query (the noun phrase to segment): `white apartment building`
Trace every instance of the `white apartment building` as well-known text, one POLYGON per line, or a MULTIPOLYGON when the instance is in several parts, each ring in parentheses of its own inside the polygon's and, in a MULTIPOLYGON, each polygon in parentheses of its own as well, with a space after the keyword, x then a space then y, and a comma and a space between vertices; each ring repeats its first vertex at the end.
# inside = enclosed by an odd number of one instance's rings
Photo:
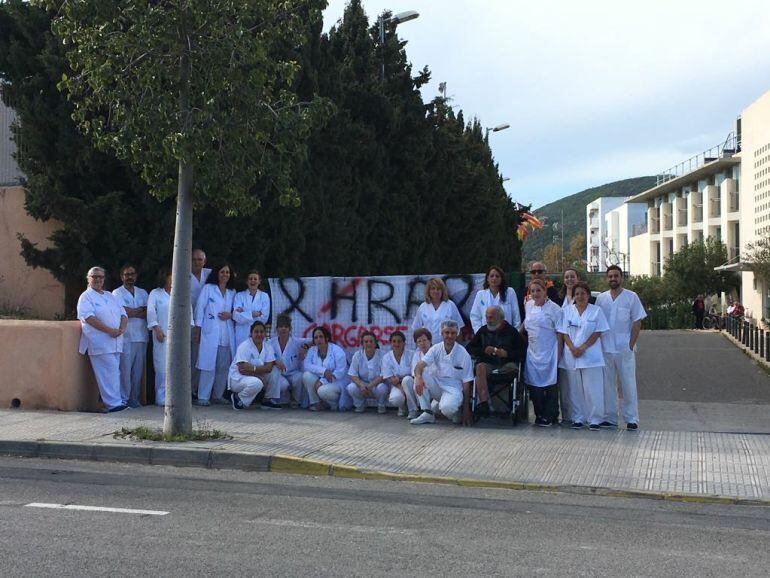
POLYGON ((606 243, 607 233, 605 217, 611 211, 623 205, 625 199, 621 197, 600 197, 586 205, 586 259, 588 272, 601 272, 606 271, 608 253, 606 243))
POLYGON ((625 202, 616 208, 608 212, 605 216, 605 236, 602 243, 606 250, 606 265, 619 265, 624 271, 635 274, 631 267, 631 248, 630 241, 631 237, 644 233, 647 229, 647 205, 643 203, 633 203, 625 202))
POLYGON ((646 203, 648 231, 630 239, 632 274, 660 276, 667 258, 686 244, 711 236, 724 241, 728 251, 728 262, 721 268, 741 275, 742 285, 738 298, 744 305, 748 316, 757 320, 770 318, 770 288, 755 280, 749 264, 742 259, 747 244, 770 234, 770 92, 767 92, 743 111, 736 122, 735 129, 725 141, 673 167, 659 176, 656 186, 628 199, 628 203, 646 203))

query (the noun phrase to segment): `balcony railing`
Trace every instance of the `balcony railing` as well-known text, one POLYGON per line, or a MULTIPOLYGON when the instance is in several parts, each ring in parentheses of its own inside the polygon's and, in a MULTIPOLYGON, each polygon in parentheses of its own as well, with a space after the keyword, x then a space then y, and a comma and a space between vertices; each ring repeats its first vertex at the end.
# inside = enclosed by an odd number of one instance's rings
POLYGON ((664 230, 672 230, 673 226, 673 218, 671 214, 668 214, 664 216, 664 230))
POLYGON ((738 191, 729 193, 729 211, 734 212, 739 211, 740 207, 739 203, 740 199, 738 191))
POLYGON ((599 227, 599 222, 598 218, 591 218, 589 221, 589 225, 591 229, 598 229, 599 227))
POLYGON ((711 199, 709 215, 711 217, 719 217, 721 214, 721 198, 722 197, 718 196, 711 199))
POLYGON ((655 234, 659 233, 660 231, 660 224, 659 219, 651 219, 649 225, 650 229, 650 233, 655 234))
POLYGON ((722 158, 728 158, 740 151, 741 142, 732 131, 723 143, 714 146, 664 171, 657 176, 656 186, 689 173, 706 164, 722 158))
POLYGON ((644 234, 648 232, 648 227, 647 223, 642 223, 644 224, 636 224, 632 226, 632 235, 630 236, 636 236, 642 234, 644 234))

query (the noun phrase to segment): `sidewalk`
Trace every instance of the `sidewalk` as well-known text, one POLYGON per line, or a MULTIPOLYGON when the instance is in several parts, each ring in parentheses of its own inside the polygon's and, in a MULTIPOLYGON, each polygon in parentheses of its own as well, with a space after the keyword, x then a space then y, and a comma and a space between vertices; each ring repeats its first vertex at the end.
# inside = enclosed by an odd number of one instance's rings
POLYGON ((162 427, 163 408, 147 407, 118 414, 98 414, 0 410, 0 455, 115 461, 404 480, 615 495, 712 502, 770 504, 770 435, 761 434, 607 430, 599 432, 575 431, 560 427, 536 428, 526 425, 513 428, 502 420, 493 427, 468 429, 442 422, 433 426, 412 426, 391 412, 387 415, 343 413, 312 413, 298 410, 233 412, 227 405, 193 409, 194 423, 222 430, 234 438, 224 441, 177 443, 136 442, 113 438, 112 433, 123 427, 149 426, 162 427))

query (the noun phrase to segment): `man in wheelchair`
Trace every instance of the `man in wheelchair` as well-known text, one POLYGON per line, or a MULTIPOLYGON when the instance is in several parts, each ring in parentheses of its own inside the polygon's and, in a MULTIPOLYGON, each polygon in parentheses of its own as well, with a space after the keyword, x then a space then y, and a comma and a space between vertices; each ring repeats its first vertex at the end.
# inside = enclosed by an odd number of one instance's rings
POLYGON ((466 348, 475 362, 476 415, 480 417, 489 415, 490 409, 489 383, 510 383, 519 370, 519 364, 523 361, 526 349, 526 342, 519 332, 505 321, 503 310, 498 306, 490 306, 485 310, 486 325, 480 328, 466 348))

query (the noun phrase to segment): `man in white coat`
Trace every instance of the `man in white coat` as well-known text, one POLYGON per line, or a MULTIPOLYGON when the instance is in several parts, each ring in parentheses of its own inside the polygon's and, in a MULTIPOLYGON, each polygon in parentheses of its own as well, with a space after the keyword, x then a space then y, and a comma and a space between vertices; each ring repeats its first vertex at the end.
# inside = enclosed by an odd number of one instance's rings
MULTIPOLYGON (((194 312, 198 297, 211 271, 210 267, 205 269, 206 255, 204 251, 200 249, 194 249, 192 252, 191 267, 191 307, 194 312)), ((197 362, 199 347, 195 340, 194 331, 191 342, 191 379, 192 397, 195 398, 197 394, 199 378, 199 371, 196 366, 197 362)))
POLYGON ((601 307, 609 325, 609 330, 602 333, 601 339, 605 362, 603 373, 604 389, 604 417, 600 427, 616 427, 618 423, 618 380, 622 389, 623 397, 623 416, 627 429, 632 431, 637 430, 639 421, 635 360, 635 348, 641 328, 641 322, 646 317, 646 313, 637 294, 622 287, 624 279, 623 271, 619 266, 613 265, 607 268, 607 281, 610 289, 600 294, 596 300, 596 305, 601 307))
POLYGON ((128 318, 123 308, 111 293, 104 290, 105 270, 99 267, 93 267, 87 273, 88 289, 78 298, 77 313, 82 329, 79 352, 88 355, 92 365, 102 400, 109 412, 121 411, 128 408, 122 401, 119 364, 123 345, 123 334, 126 330, 128 318))
POLYGON ((438 400, 440 412, 455 423, 462 422, 466 425, 472 425, 472 419, 469 404, 470 391, 474 376, 472 359, 466 350, 456 342, 460 327, 456 321, 447 319, 441 323, 442 342, 432 346, 421 360, 416 364, 413 388, 422 413, 416 418, 409 421, 415 425, 435 423, 435 416, 432 410, 431 400, 438 400), (427 380, 423 377, 427 367, 434 367, 434 379, 427 380))
POLYGON ((122 399, 124 404, 134 408, 140 407, 140 391, 145 366, 147 347, 149 336, 146 322, 147 312, 148 293, 135 285, 137 278, 136 268, 130 264, 121 267, 120 274, 123 285, 113 291, 113 295, 123 307, 128 317, 127 329, 123 337, 123 349, 120 360, 121 390, 122 399))

